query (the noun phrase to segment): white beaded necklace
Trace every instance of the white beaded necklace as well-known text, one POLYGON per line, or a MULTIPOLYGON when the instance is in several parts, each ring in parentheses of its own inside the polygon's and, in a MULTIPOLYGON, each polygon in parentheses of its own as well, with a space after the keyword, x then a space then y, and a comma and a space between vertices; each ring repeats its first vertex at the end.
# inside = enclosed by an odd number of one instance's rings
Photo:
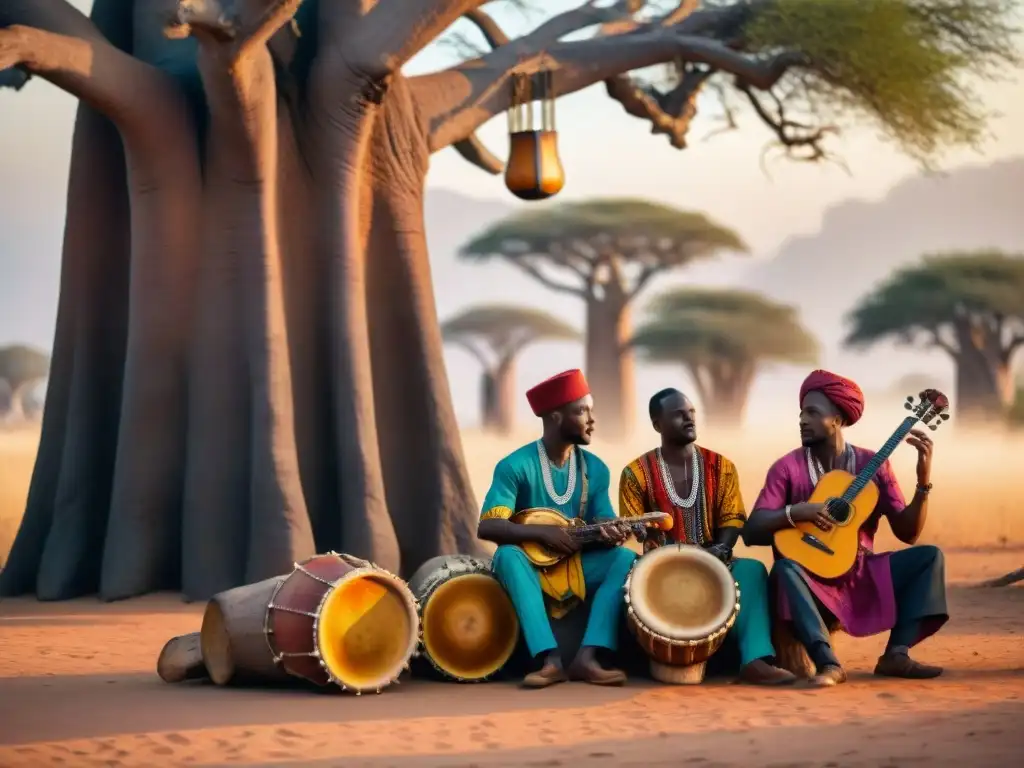
POLYGON ((537 444, 539 457, 545 489, 550 498, 555 504, 560 506, 569 502, 575 490, 577 479, 577 472, 576 449, 571 451, 568 463, 568 481, 566 490, 564 494, 557 494, 554 487, 551 471, 552 463, 547 453, 542 440, 538 440, 537 444))
MULTIPOLYGON (((812 453, 810 448, 805 448, 805 456, 809 475, 812 487, 816 486, 821 478, 825 473, 823 465, 812 453)), ((839 469, 843 469, 851 474, 855 474, 856 457, 854 452, 848 443, 844 449, 843 453, 837 457, 834 463, 834 468, 839 469)))
POLYGON ((700 465, 698 451, 695 446, 692 455, 692 479, 690 491, 685 501, 679 496, 669 468, 664 458, 661 448, 657 447, 657 456, 660 470, 664 479, 667 493, 673 504, 685 508, 692 508, 697 500, 701 478, 700 465))

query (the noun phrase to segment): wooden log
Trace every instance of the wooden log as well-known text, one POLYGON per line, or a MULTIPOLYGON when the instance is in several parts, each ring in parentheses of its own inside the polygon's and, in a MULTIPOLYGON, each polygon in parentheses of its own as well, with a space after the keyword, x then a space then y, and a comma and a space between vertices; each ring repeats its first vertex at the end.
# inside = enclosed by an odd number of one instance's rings
POLYGON ((997 578, 981 582, 978 586, 983 587, 1000 587, 1009 586, 1020 581, 1024 581, 1024 567, 1016 570, 997 578))
POLYGON ((267 608, 275 591, 288 576, 280 576, 221 592, 210 600, 204 614, 201 632, 202 658, 213 682, 219 685, 283 681, 291 679, 281 666, 276 664, 264 630, 267 608))
POLYGON ((199 631, 172 638, 164 646, 158 658, 157 665, 157 673, 164 682, 175 683, 196 679, 203 679, 209 676, 203 660, 199 631))

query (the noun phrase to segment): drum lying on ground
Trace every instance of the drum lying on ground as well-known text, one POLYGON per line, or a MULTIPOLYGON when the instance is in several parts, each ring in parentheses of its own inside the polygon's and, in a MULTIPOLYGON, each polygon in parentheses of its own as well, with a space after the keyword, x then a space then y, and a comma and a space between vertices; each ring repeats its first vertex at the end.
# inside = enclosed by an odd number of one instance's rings
POLYGON ((419 602, 423 653, 435 670, 445 677, 462 682, 476 682, 484 680, 501 670, 512 655, 518 642, 519 625, 515 610, 508 595, 492 573, 489 559, 464 555, 452 555, 432 558, 424 563, 409 580, 410 588, 419 602))
POLYGON ((296 564, 291 574, 222 593, 210 601, 202 630, 204 659, 214 681, 221 684, 243 678, 265 680, 298 677, 322 686, 333 684, 356 693, 379 691, 396 680, 415 653, 419 638, 418 606, 408 586, 396 576, 362 559, 330 552, 296 564))
POLYGON ((647 553, 637 560, 625 584, 625 600, 627 604, 627 622, 638 642, 650 659, 652 677, 663 682, 676 683, 699 683, 703 678, 705 663, 721 646, 738 613, 740 596, 738 587, 726 565, 700 547, 681 545, 667 545, 647 553))

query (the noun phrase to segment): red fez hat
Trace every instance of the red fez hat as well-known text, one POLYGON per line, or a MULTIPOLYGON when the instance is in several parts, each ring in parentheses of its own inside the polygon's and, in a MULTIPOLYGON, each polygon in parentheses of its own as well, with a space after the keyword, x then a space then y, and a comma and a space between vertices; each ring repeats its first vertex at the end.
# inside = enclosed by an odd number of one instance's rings
POLYGON ((531 388, 526 392, 526 396, 535 416, 542 416, 590 394, 590 388, 581 370, 573 369, 555 375, 531 388))
POLYGON ((800 404, 809 391, 820 391, 842 412, 848 425, 852 425, 859 421, 863 414, 865 406, 865 399, 862 390, 853 380, 822 369, 811 372, 805 380, 800 390, 800 404))

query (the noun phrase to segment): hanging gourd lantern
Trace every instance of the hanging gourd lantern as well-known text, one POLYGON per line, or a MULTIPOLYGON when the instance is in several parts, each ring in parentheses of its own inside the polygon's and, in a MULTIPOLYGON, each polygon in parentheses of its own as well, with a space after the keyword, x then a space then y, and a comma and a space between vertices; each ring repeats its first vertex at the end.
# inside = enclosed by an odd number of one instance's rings
POLYGON ((506 187, 520 199, 534 201, 552 197, 562 189, 565 182, 564 171, 558 154, 553 82, 551 70, 544 70, 533 75, 515 74, 512 79, 512 105, 508 112, 509 128, 509 158, 506 165, 505 178, 506 187), (535 110, 540 112, 540 126, 535 126, 535 110))

